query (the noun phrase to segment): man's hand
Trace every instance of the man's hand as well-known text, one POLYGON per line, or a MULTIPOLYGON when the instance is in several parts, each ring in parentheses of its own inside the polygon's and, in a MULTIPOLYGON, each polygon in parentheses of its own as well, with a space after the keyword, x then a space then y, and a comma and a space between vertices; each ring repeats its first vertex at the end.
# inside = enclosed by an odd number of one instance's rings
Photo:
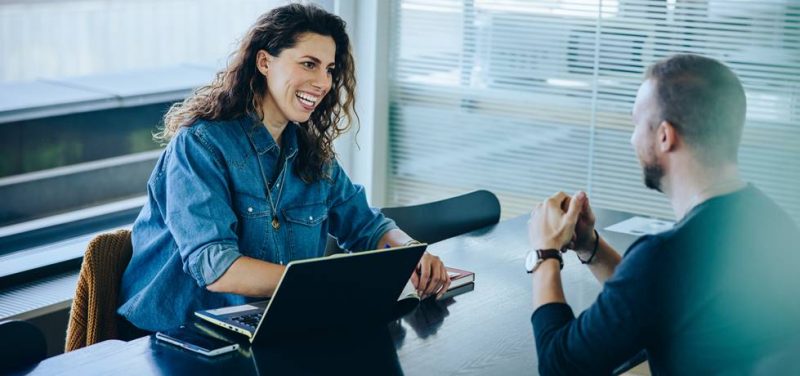
POLYGON ((590 252, 594 249, 594 245, 596 241, 594 227, 596 219, 590 205, 589 200, 581 191, 579 195, 583 194, 584 198, 582 202, 580 214, 576 223, 575 230, 575 234, 572 240, 567 247, 579 253, 590 252))
POLYGON ((447 290, 450 284, 450 279, 444 264, 438 257, 425 252, 422 257, 416 269, 411 278, 413 284, 417 290, 418 295, 423 299, 432 294, 437 294, 437 299, 441 297, 447 290))
POLYGON ((585 194, 581 191, 572 198, 561 191, 538 205, 532 212, 528 224, 529 240, 533 249, 563 249, 574 239, 576 226, 586 198, 585 194))

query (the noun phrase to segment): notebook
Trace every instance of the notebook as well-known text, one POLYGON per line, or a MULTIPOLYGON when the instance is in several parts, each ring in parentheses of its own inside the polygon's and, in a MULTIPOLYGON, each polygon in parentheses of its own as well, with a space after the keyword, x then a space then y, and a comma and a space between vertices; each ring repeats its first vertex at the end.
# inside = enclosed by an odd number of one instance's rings
MULTIPOLYGON (((442 300, 474 290, 475 273, 456 268, 446 267, 451 283, 447 291, 439 300, 442 300)), ((417 293, 415 288, 409 280, 405 286, 398 299, 398 301, 409 299, 420 301, 420 297, 417 293)))
POLYGON ((348 254, 340 257, 326 257, 294 261, 289 263, 271 299, 261 302, 195 312, 196 316, 209 322, 247 336, 251 343, 265 342, 285 336, 341 330, 346 328, 387 322, 392 319, 397 299, 424 252, 427 244, 416 244, 410 246, 348 254))

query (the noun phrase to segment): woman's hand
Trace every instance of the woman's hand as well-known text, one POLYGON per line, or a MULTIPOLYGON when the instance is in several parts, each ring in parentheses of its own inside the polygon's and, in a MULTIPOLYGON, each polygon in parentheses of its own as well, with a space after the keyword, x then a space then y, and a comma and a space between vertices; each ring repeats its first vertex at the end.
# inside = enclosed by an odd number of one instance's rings
POLYGON ((441 297, 447 290, 450 284, 450 279, 444 264, 438 257, 431 254, 426 251, 423 255, 416 269, 411 278, 413 284, 417 290, 418 295, 423 299, 433 294, 437 294, 437 299, 441 297))

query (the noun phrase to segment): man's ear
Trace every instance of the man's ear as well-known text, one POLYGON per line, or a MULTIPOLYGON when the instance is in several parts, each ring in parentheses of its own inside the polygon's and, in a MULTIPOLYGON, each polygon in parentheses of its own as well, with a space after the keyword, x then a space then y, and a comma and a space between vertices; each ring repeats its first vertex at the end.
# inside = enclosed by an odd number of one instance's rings
POLYGON ((656 134, 657 138, 656 142, 661 152, 665 152, 674 151, 678 145, 679 141, 679 135, 675 127, 669 121, 663 120, 659 125, 656 130, 656 134))
POLYGON ((262 75, 266 76, 268 71, 268 67, 271 60, 271 56, 264 50, 258 50, 256 57, 256 66, 258 70, 262 75))

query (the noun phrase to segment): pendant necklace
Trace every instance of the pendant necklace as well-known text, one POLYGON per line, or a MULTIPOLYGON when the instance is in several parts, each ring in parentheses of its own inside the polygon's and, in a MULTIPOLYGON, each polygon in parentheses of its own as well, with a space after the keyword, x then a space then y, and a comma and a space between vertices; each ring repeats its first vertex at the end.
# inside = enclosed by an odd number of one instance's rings
MULTIPOLYGON (((257 152, 255 156, 258 163, 264 185, 272 212, 272 217, 271 224, 274 230, 279 230, 281 225, 278 218, 277 205, 279 204, 282 193, 283 185, 283 181, 285 180, 286 160, 283 161, 284 167, 279 175, 279 178, 275 181, 279 189, 278 195, 276 200, 273 200, 270 187, 264 173, 263 165, 257 152)), ((255 146, 253 145, 255 150, 255 146)), ((252 139, 251 144, 252 146, 252 139)))
POLYGON ((277 204, 279 204, 282 193, 283 186, 283 182, 285 179, 285 173, 286 165, 282 170, 279 177, 276 182, 278 186, 279 190, 277 200, 273 201, 270 188, 262 172, 262 177, 265 181, 265 188, 267 192, 268 199, 272 210, 272 220, 271 222, 273 229, 278 230, 280 229, 280 223, 278 217, 277 204))

